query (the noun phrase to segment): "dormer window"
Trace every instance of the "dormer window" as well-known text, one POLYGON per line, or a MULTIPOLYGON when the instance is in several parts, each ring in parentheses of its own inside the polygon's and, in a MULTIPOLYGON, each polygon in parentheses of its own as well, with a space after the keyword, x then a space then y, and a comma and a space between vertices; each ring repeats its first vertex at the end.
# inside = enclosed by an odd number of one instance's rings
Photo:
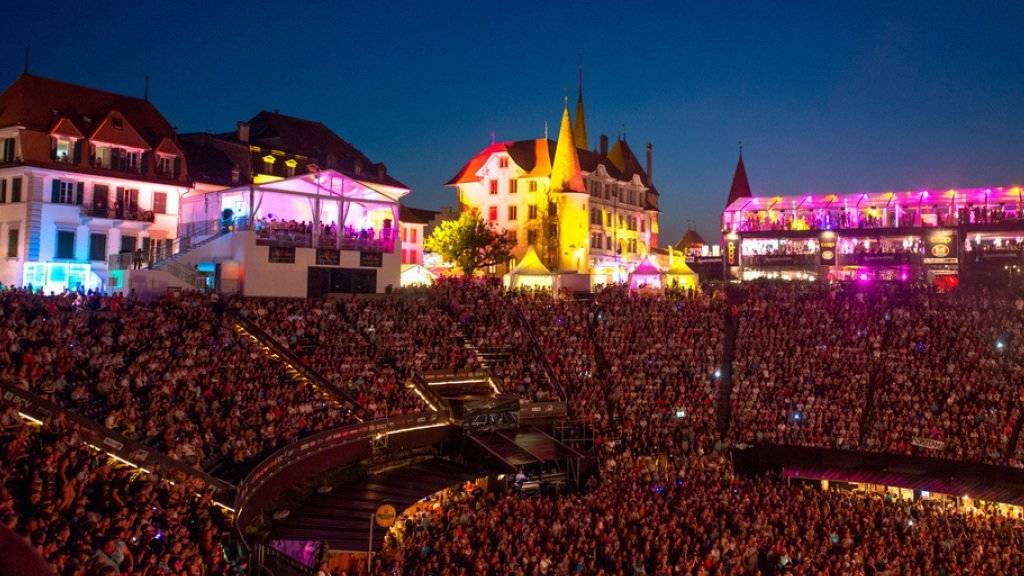
POLYGON ((502 156, 503 157, 499 157, 499 167, 502 168, 507 168, 509 164, 509 160, 508 157, 502 156))
POLYGON ((291 177, 295 175, 297 165, 297 161, 294 159, 290 159, 285 161, 286 172, 286 176, 291 177))
POLYGON ((274 170, 274 165, 276 158, 272 155, 269 154, 262 157, 263 164, 264 170, 262 171, 266 174, 273 174, 274 170))
POLYGON ((158 158, 157 169, 159 174, 164 176, 173 177, 174 175, 175 158, 172 156, 159 155, 158 158))
POLYGON ((240 170, 238 166, 233 166, 231 173, 231 182, 237 184, 240 179, 240 170))
POLYGON ((75 141, 69 138, 58 137, 55 138, 54 159, 59 162, 73 162, 75 145, 75 141))
POLYGON ((120 118, 115 116, 111 118, 111 126, 116 129, 123 129, 123 120, 120 118))
POLYGON ((94 164, 97 168, 101 168, 124 171, 135 172, 140 172, 141 160, 142 151, 129 149, 106 146, 97 146, 95 151, 94 164))

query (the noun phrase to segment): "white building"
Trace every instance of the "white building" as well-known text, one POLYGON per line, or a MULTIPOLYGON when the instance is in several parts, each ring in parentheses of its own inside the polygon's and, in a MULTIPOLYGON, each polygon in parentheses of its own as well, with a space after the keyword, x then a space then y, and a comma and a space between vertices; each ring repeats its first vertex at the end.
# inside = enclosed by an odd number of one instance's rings
POLYGON ((145 260, 172 252, 177 234, 179 201, 189 187, 186 163, 173 128, 149 101, 69 84, 26 74, 21 76, 0 95, 0 267, 0 281, 8 285, 31 286, 53 292, 75 288, 121 290, 121 272, 109 270, 111 258, 131 261, 131 254, 140 249, 145 260))

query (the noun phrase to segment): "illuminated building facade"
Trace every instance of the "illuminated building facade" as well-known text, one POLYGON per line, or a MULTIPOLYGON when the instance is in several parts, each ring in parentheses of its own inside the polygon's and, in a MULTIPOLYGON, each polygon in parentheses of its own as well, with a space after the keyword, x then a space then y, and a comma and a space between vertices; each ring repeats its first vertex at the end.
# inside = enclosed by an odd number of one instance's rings
POLYGON ((1004 187, 762 197, 752 196, 741 155, 723 218, 723 258, 731 277, 740 279, 775 278, 801 280, 826 279, 868 282, 876 280, 919 280, 956 285, 961 273, 968 277, 1002 273, 1018 274, 1024 264, 1024 202, 1021 187, 1004 187))
POLYGON ((447 184, 457 189, 461 210, 473 210, 515 238, 514 260, 521 259, 529 247, 533 247, 548 268, 563 275, 586 275, 594 284, 625 281, 629 274, 658 244, 659 222, 659 193, 651 181, 652 147, 648 143, 646 168, 642 166, 624 137, 619 137, 609 150, 607 136, 601 135, 597 148, 589 149, 581 84, 574 123, 570 116, 568 102, 564 107, 556 141, 545 138, 493 143, 469 160, 447 184))
POLYGON ((110 258, 142 251, 147 259, 171 251, 177 232, 179 200, 189 187, 187 164, 173 127, 147 99, 129 97, 30 75, 24 73, 0 95, 0 254, 0 282, 57 292, 67 289, 120 289, 119 278, 109 266, 110 258))

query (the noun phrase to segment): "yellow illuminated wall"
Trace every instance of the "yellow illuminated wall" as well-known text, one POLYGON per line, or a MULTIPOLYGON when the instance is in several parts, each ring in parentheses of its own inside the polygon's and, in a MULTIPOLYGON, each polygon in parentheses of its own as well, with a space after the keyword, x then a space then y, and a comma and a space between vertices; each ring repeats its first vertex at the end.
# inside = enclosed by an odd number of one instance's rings
POLYGON ((590 233, 589 216, 589 196, 584 193, 570 193, 564 192, 559 195, 559 269, 563 272, 575 272, 586 273, 589 269, 589 237, 590 233))

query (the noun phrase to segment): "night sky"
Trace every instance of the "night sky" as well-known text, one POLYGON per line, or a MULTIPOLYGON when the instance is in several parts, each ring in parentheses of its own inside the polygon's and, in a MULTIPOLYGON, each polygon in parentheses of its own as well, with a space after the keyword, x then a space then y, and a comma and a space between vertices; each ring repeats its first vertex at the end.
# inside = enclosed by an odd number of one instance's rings
POLYGON ((144 75, 151 75, 151 99, 180 131, 226 131, 263 109, 320 120, 413 188, 409 205, 433 208, 454 204, 454 192, 441 185, 490 140, 541 137, 545 120, 554 134, 565 94, 575 99, 577 64, 582 57, 591 147, 603 131, 613 138, 621 129, 641 159, 645 142, 654 142, 654 180, 662 194, 663 239, 674 243, 692 220, 706 237, 715 237, 741 140, 754 194, 846 192, 1024 184, 1021 141, 1024 136, 1024 3, 943 5, 938 2, 872 6, 857 2, 838 7, 826 2, 763 4, 716 2, 700 7, 671 2, 635 6, 628 2, 383 2, 337 3, 275 2, 262 8, 251 2, 44 3, 7 0, 0 10, 5 26, 0 38, 0 83, 7 86, 22 70, 25 44, 32 45, 32 73, 118 92, 143 95, 144 75))

